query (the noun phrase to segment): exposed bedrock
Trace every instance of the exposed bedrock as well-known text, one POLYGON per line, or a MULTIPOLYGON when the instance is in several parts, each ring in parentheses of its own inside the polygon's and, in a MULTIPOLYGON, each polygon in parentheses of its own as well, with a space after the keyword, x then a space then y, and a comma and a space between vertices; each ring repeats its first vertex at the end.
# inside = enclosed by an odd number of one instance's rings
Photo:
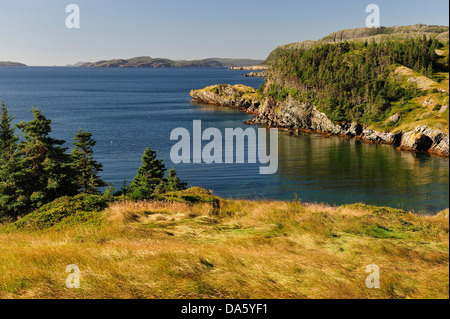
POLYGON ((413 131, 401 132, 380 132, 357 123, 347 123, 335 124, 324 113, 319 111, 312 103, 303 103, 289 96, 285 101, 276 101, 271 98, 262 98, 255 89, 240 85, 234 86, 228 85, 210 86, 201 90, 191 91, 191 95, 195 101, 223 106, 236 107, 256 116, 247 123, 288 129, 337 135, 355 138, 366 142, 392 144, 397 146, 399 150, 425 152, 444 157, 449 157, 449 137, 448 132, 432 129, 424 125, 416 127, 413 131))

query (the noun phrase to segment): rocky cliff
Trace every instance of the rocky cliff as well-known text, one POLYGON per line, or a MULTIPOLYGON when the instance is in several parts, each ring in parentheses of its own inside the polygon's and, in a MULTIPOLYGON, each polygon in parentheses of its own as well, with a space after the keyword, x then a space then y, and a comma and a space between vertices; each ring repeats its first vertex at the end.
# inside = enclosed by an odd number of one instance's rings
MULTIPOLYGON (((448 66, 448 26, 429 26, 420 24, 412 26, 349 29, 336 32, 316 41, 308 41, 280 46, 271 53, 264 64, 270 66, 264 70, 265 83, 258 92, 249 87, 221 85, 191 92, 191 96, 199 102, 240 108, 256 116, 248 123, 282 128, 291 132, 297 130, 350 137, 373 143, 383 143, 395 145, 399 150, 426 152, 445 157, 449 157, 448 110, 449 96, 448 83, 449 79, 448 66)), ((260 66, 241 68, 253 71, 260 66)))
POLYGON ((246 77, 266 77, 267 75, 267 73, 263 71, 259 71, 261 72, 251 72, 243 76, 246 77))
POLYGON ((251 66, 245 66, 229 67, 229 70, 245 70, 252 71, 265 70, 269 69, 269 67, 264 65, 255 65, 251 66))
POLYGON ((271 98, 263 98, 255 89, 241 85, 214 85, 204 89, 191 91, 190 95, 197 102, 237 108, 256 116, 246 123, 286 129, 290 132, 295 131, 300 131, 335 135, 357 139, 371 143, 381 143, 395 145, 399 150, 427 152, 444 157, 449 157, 449 136, 448 132, 430 128, 425 125, 418 126, 413 131, 380 132, 358 123, 347 123, 335 124, 323 113, 310 103, 302 103, 291 97, 283 101, 276 101, 271 98))

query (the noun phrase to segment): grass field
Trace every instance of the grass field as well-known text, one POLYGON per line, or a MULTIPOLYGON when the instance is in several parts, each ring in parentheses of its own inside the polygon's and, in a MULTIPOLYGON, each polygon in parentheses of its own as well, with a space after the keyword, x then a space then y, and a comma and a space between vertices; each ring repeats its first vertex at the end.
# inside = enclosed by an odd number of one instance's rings
POLYGON ((38 227, 32 218, 25 222, 0 226, 0 298, 264 298, 449 298, 449 232, 448 210, 436 216, 421 216, 393 209, 372 207, 360 204, 339 207, 291 202, 224 200, 197 202, 170 201, 136 202, 122 201, 114 202, 106 210, 93 213, 85 220, 77 218, 77 222, 38 227), (75 264, 81 269, 80 289, 67 289, 66 284, 66 266, 75 264), (380 289, 366 288, 366 265, 375 264, 380 268, 380 289))

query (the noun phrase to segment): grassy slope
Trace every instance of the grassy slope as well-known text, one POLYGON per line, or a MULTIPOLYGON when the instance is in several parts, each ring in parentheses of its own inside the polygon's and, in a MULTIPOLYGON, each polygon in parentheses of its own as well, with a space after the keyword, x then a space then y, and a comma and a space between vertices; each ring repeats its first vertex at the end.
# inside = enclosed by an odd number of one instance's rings
POLYGON ((388 113, 386 121, 372 124, 371 127, 377 130, 400 131, 409 131, 413 130, 420 125, 427 125, 433 128, 449 132, 449 112, 448 107, 449 103, 448 90, 448 85, 449 73, 436 73, 437 81, 422 75, 404 66, 401 66, 397 68, 392 76, 401 81, 404 87, 413 83, 417 84, 420 91, 420 95, 412 100, 394 103, 388 113), (394 125, 388 121, 391 115, 401 114, 400 121, 394 125), (446 110, 442 112, 442 106, 447 106, 446 110), (446 92, 441 92, 442 89, 446 92))
MULTIPOLYGON (((432 79, 403 66, 397 67, 392 75, 396 80, 401 81, 403 87, 413 84, 417 85, 421 95, 409 101, 394 103, 387 117, 388 118, 395 114, 402 114, 399 122, 394 125, 387 120, 383 123, 378 123, 371 126, 375 129, 397 131, 409 131, 413 130, 419 125, 427 125, 433 128, 449 132, 449 112, 448 108, 449 102, 449 72, 439 72, 433 75, 432 79), (442 106, 448 106, 444 112, 442 106)), ((442 49, 436 51, 442 60, 448 60, 449 54, 449 46, 445 45, 442 49)))
POLYGON ((424 217, 396 210, 358 205, 334 208, 321 205, 304 205, 294 202, 278 202, 224 201, 194 190, 181 194, 174 194, 167 197, 178 202, 118 202, 98 215, 104 220, 100 223, 82 223, 36 230, 22 227, 13 231, 10 226, 0 227, 0 298, 6 298, 449 298, 448 210, 435 217, 424 217), (77 264, 81 270, 81 289, 65 289, 66 267, 70 264, 77 264), (366 289, 366 265, 376 263, 381 269, 381 289, 366 289), (186 203, 196 198, 201 200, 195 204, 186 203))

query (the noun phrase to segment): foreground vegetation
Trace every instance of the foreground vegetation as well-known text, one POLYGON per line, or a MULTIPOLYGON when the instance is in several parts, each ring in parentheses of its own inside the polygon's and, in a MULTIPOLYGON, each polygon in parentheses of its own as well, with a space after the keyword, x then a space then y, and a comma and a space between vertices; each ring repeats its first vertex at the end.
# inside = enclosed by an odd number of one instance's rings
MULTIPOLYGON (((73 144, 74 148, 71 153, 67 153, 67 148, 63 146, 67 141, 51 138, 51 120, 46 118, 37 108, 32 109, 33 120, 13 125, 6 106, 2 103, 0 111, 0 222, 17 219, 24 216, 61 197, 82 194, 101 194, 100 188, 108 185, 100 178, 99 173, 103 170, 102 165, 94 159, 94 149, 96 142, 93 138, 93 134, 80 128, 75 135, 73 144), (17 128, 20 134, 15 134, 17 128)), ((128 186, 125 180, 121 191, 116 193, 135 200, 150 199, 158 195, 172 191, 183 190, 187 187, 177 176, 175 169, 170 169, 165 179, 166 166, 157 157, 157 152, 147 148, 142 158, 142 164, 132 182, 128 186)), ((107 194, 114 192, 110 186, 107 194)))
POLYGON ((421 216, 395 209, 373 207, 360 204, 338 207, 290 202, 223 200, 202 189, 192 188, 187 190, 166 193, 151 201, 132 201, 110 195, 91 195, 87 194, 61 198, 14 222, 0 226, 0 298, 449 298, 449 238, 448 210, 436 216, 421 216), (79 266, 81 273, 81 289, 66 289, 66 267, 72 264, 79 266), (367 289, 365 282, 367 277, 366 266, 374 263, 380 267, 381 289, 367 289))

